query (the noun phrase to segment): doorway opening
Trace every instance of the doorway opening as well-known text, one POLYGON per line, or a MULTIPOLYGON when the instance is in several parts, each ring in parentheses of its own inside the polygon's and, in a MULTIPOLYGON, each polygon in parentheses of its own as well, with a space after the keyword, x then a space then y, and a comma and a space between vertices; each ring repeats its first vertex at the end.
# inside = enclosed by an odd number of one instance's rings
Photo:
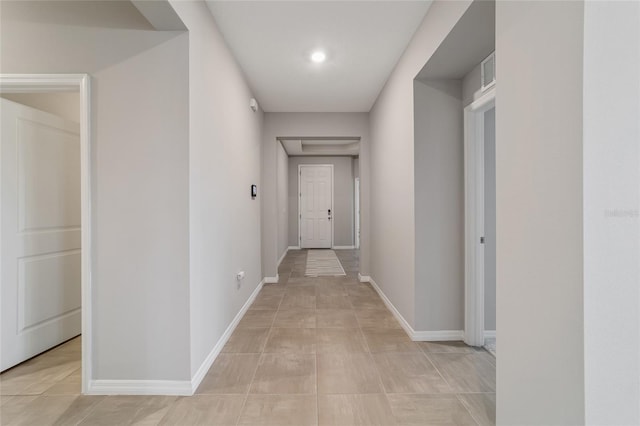
MULTIPOLYGON (((89 75, 84 74, 21 75, 0 74, 0 94, 2 105, 2 138, 0 148, 0 191, 2 210, 0 214, 1 257, 0 266, 2 301, 2 324, 0 339, 2 349, 0 370, 8 370, 4 376, 9 380, 20 375, 21 363, 64 343, 49 353, 54 362, 67 356, 78 357, 69 367, 80 366, 68 375, 77 381, 82 393, 87 393, 91 374, 91 234, 89 75), (64 109, 62 101, 75 100, 75 106, 64 109), (68 115, 75 108, 76 121, 68 115)), ((30 385, 28 380, 16 380, 16 384, 30 385)))
POLYGON ((495 89, 491 89, 464 109, 465 128, 465 285, 465 343, 474 346, 484 346, 496 356, 495 302, 496 298, 496 256, 495 141, 495 89))

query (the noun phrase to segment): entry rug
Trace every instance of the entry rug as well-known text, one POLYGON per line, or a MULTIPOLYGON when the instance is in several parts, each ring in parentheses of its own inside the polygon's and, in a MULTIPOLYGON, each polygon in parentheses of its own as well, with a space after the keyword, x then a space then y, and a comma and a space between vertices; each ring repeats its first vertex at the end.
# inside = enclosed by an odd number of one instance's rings
POLYGON ((307 256, 305 276, 315 277, 322 276, 345 276, 346 274, 341 264, 334 251, 329 249, 323 250, 309 250, 307 256))

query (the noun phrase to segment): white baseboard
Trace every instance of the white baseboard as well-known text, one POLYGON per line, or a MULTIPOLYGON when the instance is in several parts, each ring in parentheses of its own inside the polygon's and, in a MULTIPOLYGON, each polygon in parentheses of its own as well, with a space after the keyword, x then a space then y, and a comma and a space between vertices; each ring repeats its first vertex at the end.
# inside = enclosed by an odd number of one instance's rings
POLYGON ((287 248, 283 253, 279 259, 277 265, 278 268, 286 256, 289 250, 289 248, 287 248))
POLYGON ((183 381, 157 380, 92 380, 89 384, 87 394, 94 395, 165 395, 188 396, 193 395, 191 381, 187 380, 183 381))
POLYGON ((333 246, 333 249, 336 250, 344 250, 355 249, 355 246, 351 245, 352 246, 333 246))
POLYGON ((263 279, 250 296, 213 348, 196 372, 192 378, 190 384, 191 390, 191 394, 195 393, 195 392, 224 346, 227 342, 237 326, 261 290, 265 281, 263 279))
POLYGON ((496 330, 484 330, 484 334, 483 332, 484 338, 496 338, 496 330))
POLYGON ((255 299, 262 288, 264 281, 263 279, 258 285, 249 298, 237 314, 231 323, 205 359, 194 375, 191 380, 178 381, 164 380, 93 380, 89 383, 87 394, 94 395, 156 395, 189 396, 193 395, 208 371, 235 329, 240 321, 255 299))
POLYGON ((412 341, 462 341, 464 338, 464 330, 438 330, 436 331, 414 331, 414 335, 412 337, 412 341))
POLYGON ((288 250, 301 250, 301 247, 299 246, 290 246, 289 245, 288 250))
POLYGON ((360 275, 362 274, 358 273, 358 278, 360 282, 371 282, 372 280, 370 276, 360 275))
POLYGON ((277 275, 274 277, 264 277, 263 282, 265 284, 269 284, 278 283, 279 279, 279 274, 275 274, 277 275))
POLYGON ((369 282, 379 295, 387 307, 391 312, 411 339, 413 341, 459 341, 463 340, 464 334, 463 330, 447 330, 425 331, 416 331, 411 326, 394 306, 374 280, 369 276, 363 276, 359 274, 359 278, 361 282, 369 282))

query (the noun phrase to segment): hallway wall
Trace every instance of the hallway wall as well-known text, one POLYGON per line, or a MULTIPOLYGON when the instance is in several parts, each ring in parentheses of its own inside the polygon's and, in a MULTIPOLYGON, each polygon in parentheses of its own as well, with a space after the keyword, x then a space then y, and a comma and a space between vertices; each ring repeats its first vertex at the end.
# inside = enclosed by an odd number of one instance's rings
POLYGON ((174 1, 172 5, 189 30, 189 152, 190 270, 191 276, 190 297, 191 376, 195 375, 204 364, 233 320, 261 281, 260 260, 260 205, 263 195, 260 191, 260 158, 263 112, 253 112, 249 107, 249 101, 253 96, 241 70, 235 61, 204 2, 190 2, 174 1), (236 286, 236 273, 242 269, 246 275, 239 290, 236 286), (250 184, 258 185, 258 197, 253 201, 250 196, 250 184))
POLYGON ((91 73, 92 166, 93 274, 93 379, 130 380, 189 380, 189 230, 188 197, 189 192, 188 155, 188 35, 181 32, 156 32, 129 2, 3 2, 0 26, 0 61, 3 73, 91 73))
MULTIPOLYGON (((382 90, 370 112, 371 134, 371 188, 371 236, 370 275, 410 325, 416 328, 415 306, 427 302, 422 300, 416 300, 415 275, 415 248, 414 157, 414 79, 419 72, 469 6, 471 1, 450 2, 436 1, 431 6, 424 19, 382 90)), ((428 286, 428 281, 421 284, 428 286)))
POLYGON ((640 2, 585 2, 583 118, 584 126, 584 251, 585 421, 586 425, 605 425, 640 424, 640 2))
POLYGON ((334 246, 354 246, 354 180, 352 166, 352 157, 327 157, 311 156, 309 157, 289 157, 288 178, 288 209, 290 213, 288 224, 289 246, 299 246, 298 219, 299 215, 298 204, 298 164, 332 164, 334 168, 334 208, 332 217, 334 229, 334 246))
POLYGON ((583 237, 583 55, 584 2, 496 2, 496 71, 497 78, 496 119, 497 289, 497 323, 499 350, 497 423, 502 424, 585 424, 584 386, 583 237), (549 73, 549 64, 557 64, 560 57, 563 66, 556 66, 549 73))
POLYGON ((278 255, 277 244, 278 227, 277 214, 277 149, 276 138, 281 137, 361 137, 360 167, 361 181, 361 235, 360 269, 366 276, 369 266, 369 175, 369 113, 270 113, 266 112, 264 118, 264 128, 262 140, 262 223, 261 227, 262 237, 262 274, 266 277, 276 277, 278 255))
MULTIPOLYGON (((277 237, 278 241, 277 254, 279 261, 285 253, 290 245, 297 245, 290 243, 291 233, 289 225, 290 222, 297 212, 297 204, 295 211, 290 209, 290 188, 289 181, 290 177, 289 168, 289 158, 281 142, 277 142, 277 157, 276 162, 277 172, 277 193, 278 223, 278 232, 277 237)), ((295 233, 297 236, 297 228, 295 233)))
POLYGON ((415 142, 414 149, 415 191, 415 281, 415 316, 414 329, 425 331, 464 330, 464 134, 462 100, 462 85, 460 80, 436 80, 424 81, 414 80, 414 91, 415 142))

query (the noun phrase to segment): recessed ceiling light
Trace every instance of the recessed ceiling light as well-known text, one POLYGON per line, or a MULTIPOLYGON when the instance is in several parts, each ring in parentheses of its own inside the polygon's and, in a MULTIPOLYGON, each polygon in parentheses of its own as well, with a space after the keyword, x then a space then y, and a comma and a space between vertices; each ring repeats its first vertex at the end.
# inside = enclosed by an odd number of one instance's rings
POLYGON ((321 63, 325 61, 326 59, 326 54, 322 51, 314 51, 311 56, 311 60, 316 63, 321 63))

